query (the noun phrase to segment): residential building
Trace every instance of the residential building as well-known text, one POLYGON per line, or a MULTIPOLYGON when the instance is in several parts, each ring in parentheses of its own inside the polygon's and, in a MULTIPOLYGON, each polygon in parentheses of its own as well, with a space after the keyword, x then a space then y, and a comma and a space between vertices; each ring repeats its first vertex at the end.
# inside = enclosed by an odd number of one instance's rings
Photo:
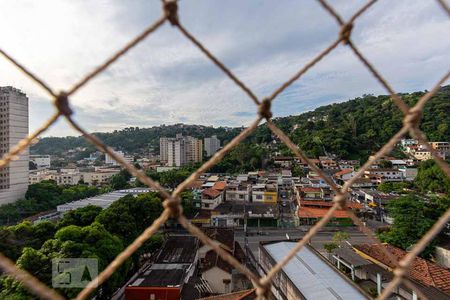
MULTIPOLYGON (((329 207, 323 206, 325 207, 317 207, 314 205, 310 205, 306 206, 302 206, 298 208, 298 213, 299 223, 302 225, 313 225, 321 219, 328 213, 329 207)), ((327 224, 330 225, 341 225, 352 226, 353 223, 347 210, 338 209, 333 212, 333 216, 327 224)), ((314 200, 309 202, 315 202, 314 200)), ((325 202, 320 201, 321 203, 325 202)))
POLYGON ((160 140, 160 162, 163 163, 167 163, 168 161, 168 142, 169 138, 165 137, 161 137, 160 140))
MULTIPOLYGON (((28 135, 29 122, 28 117, 28 99, 25 93, 11 86, 0 87, 0 157, 6 154, 24 138, 28 135)), ((28 187, 29 159, 29 151, 27 147, 23 152, 14 159, 9 162, 9 164, 0 170, 0 205, 17 201, 19 199, 24 197, 28 187)))
POLYGON ((355 173, 353 170, 353 168, 347 168, 349 169, 344 169, 334 174, 333 177, 339 181, 341 183, 347 181, 352 178, 355 174, 355 173))
POLYGON ((186 142, 184 139, 180 138, 181 139, 172 139, 168 140, 168 166, 173 167, 178 167, 183 166, 187 164, 186 155, 186 142))
POLYGON ((203 157, 203 145, 202 140, 197 139, 189 136, 183 138, 182 134, 177 134, 175 138, 171 138, 163 137, 160 138, 160 159, 162 163, 167 163, 168 166, 173 167, 178 167, 186 165, 192 163, 197 163, 202 161, 203 157))
POLYGON ((233 181, 229 183, 228 184, 225 192, 227 201, 236 201, 249 202, 251 199, 251 184, 248 183, 244 181, 233 181))
MULTIPOLYGON (((290 300, 299 299, 309 299, 332 300, 341 299, 364 300, 371 299, 368 295, 353 282, 345 276, 309 245, 305 245, 274 277, 272 281, 271 291, 275 299, 286 299, 290 300)), ((274 266, 285 258, 292 250, 297 245, 296 241, 288 240, 287 241, 265 242, 261 242, 259 247, 258 270, 261 276, 266 275, 274 266)))
MULTIPOLYGON (((211 291, 216 294, 219 293, 228 293, 235 290, 235 286, 236 276, 238 273, 236 269, 224 260, 208 245, 202 245, 199 249, 199 256, 201 268, 202 279, 206 281, 211 291)), ((234 240, 234 229, 226 228, 205 228, 203 232, 224 250, 234 257, 243 264, 245 256, 244 252, 237 241, 234 240)))
POLYGON ((400 140, 401 147, 402 146, 405 150, 405 148, 413 145, 418 145, 418 141, 414 139, 404 139, 400 140))
POLYGON ((450 142, 430 142, 431 147, 437 151, 443 153, 447 156, 448 155, 450 155, 450 142))
POLYGON ((397 169, 403 173, 403 178, 407 181, 413 181, 416 177, 418 173, 418 168, 408 167, 404 166, 406 167, 399 167, 401 168, 397 169))
MULTIPOLYGON (((115 166, 120 165, 117 161, 113 159, 114 158, 107 153, 105 155, 105 164, 115 166)), ((125 161, 129 163, 133 163, 134 159, 134 157, 130 156, 126 156, 123 151, 114 151, 116 155, 122 156, 125 160, 125 161)))
POLYGON ((220 191, 213 188, 210 188, 203 190, 201 194, 201 201, 202 209, 211 210, 215 209, 219 204, 223 202, 223 192, 220 191))
POLYGON ((81 179, 82 179, 84 183, 95 186, 109 183, 110 178, 114 175, 119 173, 121 171, 118 169, 114 170, 101 170, 90 172, 81 172, 81 179))
POLYGON ((388 169, 376 168, 372 168, 365 171, 364 174, 365 177, 371 179, 373 183, 379 184, 385 182, 400 182, 405 180, 403 172, 397 169, 388 169))
POLYGON ((186 147, 186 164, 202 162, 203 158, 203 142, 201 139, 197 139, 189 136, 185 138, 187 144, 186 147))
POLYGON ((198 255, 197 251, 199 244, 197 237, 182 235, 171 235, 165 242, 153 263, 142 270, 137 277, 126 286, 125 291, 125 300, 154 300, 165 299, 169 300, 176 299, 188 299, 187 296, 183 296, 183 292, 189 281, 195 273, 198 260, 198 255))
POLYGON ((294 162, 294 157, 286 156, 277 156, 273 157, 274 164, 283 168, 291 168, 294 162))
POLYGON ((229 202, 224 202, 215 208, 211 213, 210 217, 212 226, 219 227, 235 227, 244 226, 246 221, 248 227, 276 227, 278 224, 278 219, 280 214, 279 209, 279 205, 275 204, 246 202, 247 203, 229 202))
POLYGON ((209 157, 215 154, 220 148, 220 141, 215 134, 213 136, 208 138, 204 138, 204 143, 206 155, 207 156, 209 157))
POLYGON ((257 184, 252 186, 252 202, 272 203, 276 203, 277 201, 278 190, 276 184, 257 184))
POLYGON ((49 168, 50 168, 51 164, 51 160, 50 155, 30 155, 30 161, 31 161, 35 164, 38 169, 49 168))
MULTIPOLYGON (((338 267, 344 271, 352 274, 352 278, 361 282, 370 281, 376 283, 377 294, 381 294, 382 290, 387 286, 394 276, 392 271, 396 266, 396 262, 401 261, 409 253, 389 244, 377 245, 379 244, 363 244, 356 245, 351 249, 338 249, 333 257, 338 267), (384 247, 390 254, 390 256, 386 256, 380 247, 384 247), (391 255, 396 261, 391 261, 391 255)), ((450 300, 450 270, 420 257, 415 257, 405 275, 411 284, 407 286, 402 284, 397 287, 394 291, 393 299, 404 299, 413 300, 420 299, 416 289, 428 299, 450 300), (410 288, 413 286, 414 290, 410 288)))
POLYGON ((64 172, 58 173, 51 176, 50 179, 54 180, 58 185, 75 185, 81 182, 82 177, 81 173, 77 170, 73 170, 75 171, 64 172))

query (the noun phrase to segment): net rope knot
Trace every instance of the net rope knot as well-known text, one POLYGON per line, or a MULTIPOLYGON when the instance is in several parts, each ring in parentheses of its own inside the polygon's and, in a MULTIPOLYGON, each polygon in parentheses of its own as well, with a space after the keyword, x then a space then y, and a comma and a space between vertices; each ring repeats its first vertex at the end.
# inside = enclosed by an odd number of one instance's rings
POLYGON ((343 43, 346 45, 350 44, 349 43, 349 41, 353 27, 353 24, 351 23, 347 23, 341 26, 339 34, 341 38, 343 43))
POLYGON ((349 195, 347 192, 343 193, 342 192, 338 192, 332 201, 338 204, 340 209, 344 209, 346 204, 347 199, 349 195))
POLYGON ((176 0, 166 0, 164 1, 163 2, 164 12, 171 25, 175 26, 179 24, 178 17, 178 6, 176 0))
POLYGON ((62 115, 69 116, 73 114, 73 110, 70 108, 69 103, 68 97, 66 93, 67 92, 60 92, 55 99, 55 104, 58 110, 62 115))
POLYGON ((269 119, 272 117, 271 107, 271 103, 270 99, 266 98, 265 98, 259 106, 258 109, 258 114, 262 117, 268 120, 269 119))
POLYGON ((261 282, 261 280, 260 280, 257 286, 256 291, 257 299, 268 299, 269 294, 271 286, 271 282, 261 282))
POLYGON ((408 126, 410 128, 417 128, 419 125, 420 121, 422 117, 422 111, 421 109, 411 108, 408 113, 403 120, 403 124, 406 126, 408 126))
POLYGON ((173 200, 165 200, 163 203, 163 205, 164 209, 169 210, 173 218, 177 218, 182 215, 183 211, 182 207, 180 204, 179 200, 175 199, 173 200))

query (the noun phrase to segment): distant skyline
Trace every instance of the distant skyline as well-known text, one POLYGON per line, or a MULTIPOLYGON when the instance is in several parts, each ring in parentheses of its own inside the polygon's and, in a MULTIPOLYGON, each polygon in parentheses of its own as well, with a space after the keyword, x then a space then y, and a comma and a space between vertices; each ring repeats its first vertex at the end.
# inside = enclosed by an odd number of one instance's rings
MULTIPOLYGON (((176 29, 167 23, 96 78, 71 98, 76 119, 89 131, 110 131, 132 126, 147 127, 163 124, 180 123, 221 126, 247 126, 255 117, 257 109, 251 100, 176 29)), ((286 1, 281 5, 279 1, 237 1, 187 0, 179 2, 180 22, 260 97, 268 95, 337 37, 339 30, 333 18, 314 0, 286 1)), ((158 18, 162 14, 160 1, 122 1, 16 0, 0 2, 0 9, 3 13, 0 19, 0 47, 43 79, 56 90, 66 89, 106 59, 158 18)), ((352 35, 354 42, 398 93, 429 89, 448 71, 450 57, 450 28, 450 19, 435 0, 414 1, 397 1, 379 1, 357 20, 352 35)), ((273 106, 274 117, 298 114, 334 102, 340 102, 366 94, 387 94, 383 88, 346 46, 341 45, 277 98, 273 106)), ((0 57, 0 86, 12 86, 22 89, 30 99, 30 131, 35 129, 54 112, 51 101, 43 91, 2 57, 0 57)), ((329 0, 330 4, 346 19, 367 1, 329 0)), ((44 134, 54 136, 79 135, 60 121, 44 134)))

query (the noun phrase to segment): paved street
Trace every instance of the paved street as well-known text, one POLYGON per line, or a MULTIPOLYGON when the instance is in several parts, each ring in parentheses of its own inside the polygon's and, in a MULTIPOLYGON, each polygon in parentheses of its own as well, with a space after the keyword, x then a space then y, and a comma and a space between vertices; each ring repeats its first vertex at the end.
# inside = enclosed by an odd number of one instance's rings
MULTIPOLYGON (((308 226, 300 226, 302 227, 283 229, 279 228, 275 229, 261 229, 262 235, 258 235, 256 229, 250 229, 248 230, 254 234, 248 236, 248 245, 254 254, 257 254, 260 241, 270 241, 287 239, 287 234, 290 239, 297 239, 304 236, 309 228, 308 226)), ((350 234, 349 242, 353 244, 364 243, 369 243, 370 241, 368 237, 354 228, 338 228, 340 229, 331 228, 326 231, 321 231, 312 238, 311 245, 320 252, 323 252, 323 245, 326 243, 331 242, 334 234, 338 230, 346 232, 350 234)), ((235 238, 241 245, 244 249, 244 234, 243 230, 235 230, 235 238)))

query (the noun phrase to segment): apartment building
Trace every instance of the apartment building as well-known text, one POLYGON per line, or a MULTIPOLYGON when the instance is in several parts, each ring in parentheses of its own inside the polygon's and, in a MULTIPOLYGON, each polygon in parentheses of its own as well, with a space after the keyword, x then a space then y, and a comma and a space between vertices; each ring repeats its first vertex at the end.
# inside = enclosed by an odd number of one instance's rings
POLYGON ((203 157, 203 141, 189 136, 183 138, 182 134, 177 134, 175 138, 171 138, 163 137, 160 138, 160 158, 161 162, 166 164, 171 167, 178 167, 193 163, 201 162, 203 157))
POLYGON ((403 172, 397 169, 388 169, 376 168, 372 168, 365 171, 364 174, 365 177, 370 179, 373 182, 379 184, 385 182, 400 182, 405 180, 403 172))
POLYGON ((203 142, 201 139, 197 139, 193 137, 188 136, 186 139, 187 143, 186 148, 186 160, 187 164, 191 163, 195 163, 202 162, 203 158, 203 142))
POLYGON ((96 185, 107 184, 112 176, 119 173, 121 171, 118 169, 116 170, 97 171, 93 172, 83 172, 81 173, 83 182, 90 185, 96 185))
POLYGON ((169 138, 165 137, 161 137, 160 140, 160 162, 163 163, 167 163, 168 161, 168 144, 169 138))
POLYGON ((205 152, 208 157, 213 155, 219 150, 220 146, 220 141, 215 134, 211 137, 207 138, 204 139, 205 152))
POLYGON ((229 182, 226 188, 226 200, 229 201, 236 201, 249 202, 251 198, 251 185, 246 182, 232 181, 233 182, 229 182))
POLYGON ((30 155, 30 161, 34 162, 36 165, 38 169, 47 168, 49 168, 51 164, 51 160, 50 155, 30 155))
MULTIPOLYGON (((0 87, 0 156, 2 156, 10 151, 19 141, 27 136, 29 124, 28 117, 28 99, 25 93, 11 86, 0 87)), ((13 160, 5 167, 0 170, 0 205, 13 202, 24 197, 28 186, 29 158, 29 151, 27 148, 23 153, 13 160)))
POLYGON ((252 186, 252 201, 255 202, 272 203, 276 203, 277 201, 277 197, 278 193, 277 186, 276 184, 257 184, 252 186))
MULTIPOLYGON (((116 166, 120 165, 114 158, 107 153, 105 155, 105 164, 107 165, 116 166)), ((123 151, 114 151, 115 153, 116 154, 123 157, 125 161, 129 163, 133 163, 134 161, 134 157, 130 155, 125 155, 123 151)))

